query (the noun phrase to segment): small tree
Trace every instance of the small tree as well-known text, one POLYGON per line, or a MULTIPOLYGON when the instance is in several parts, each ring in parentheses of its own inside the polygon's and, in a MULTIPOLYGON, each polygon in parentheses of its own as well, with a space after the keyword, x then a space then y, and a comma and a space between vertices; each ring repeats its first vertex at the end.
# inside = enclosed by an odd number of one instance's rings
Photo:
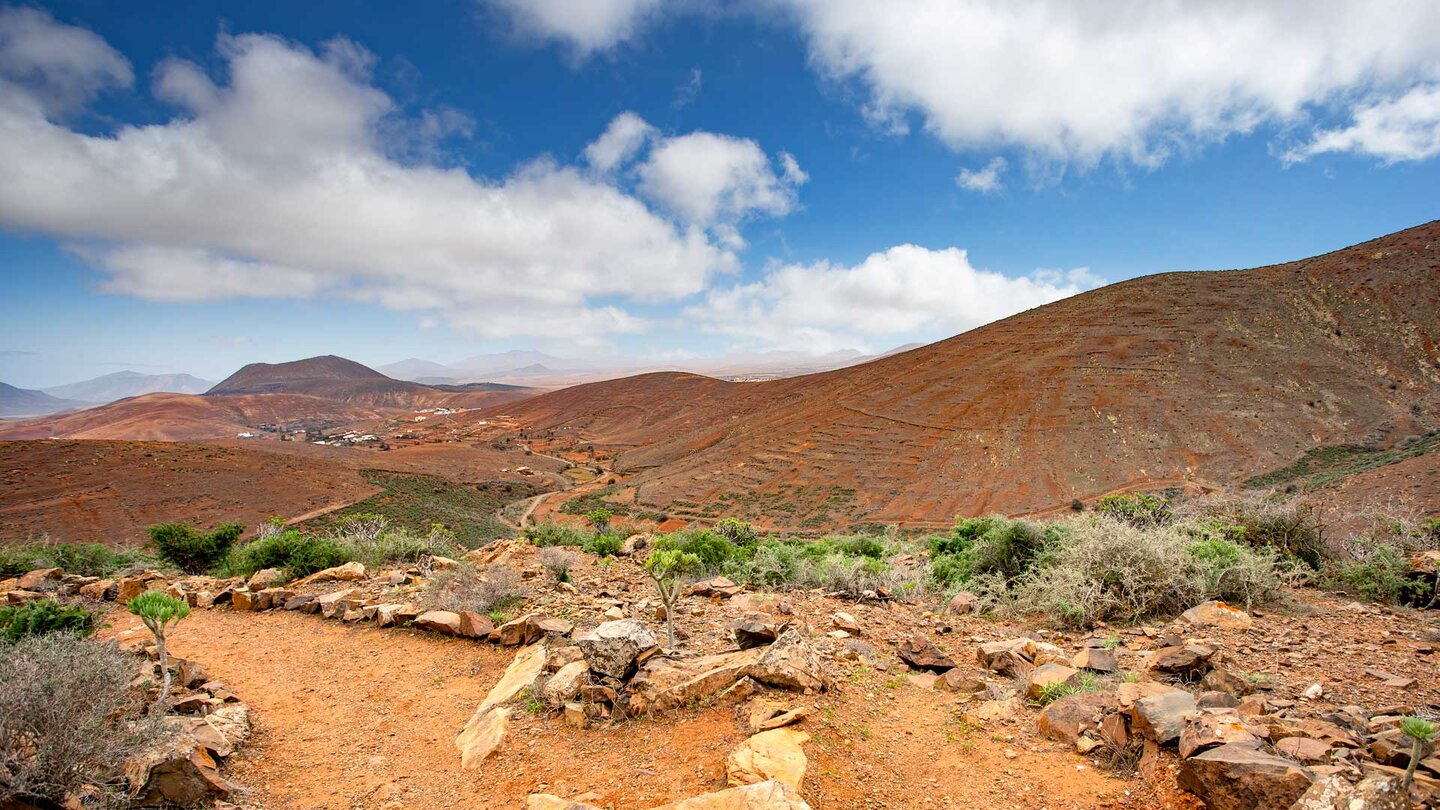
POLYGON ((171 683, 171 676, 168 666, 168 655, 166 641, 167 634, 184 618, 189 615, 189 607, 184 601, 159 591, 148 591, 127 602, 129 611, 140 618, 156 639, 159 663, 162 671, 162 689, 157 703, 163 703, 167 698, 171 683))
POLYGON ((610 509, 601 507, 590 511, 585 516, 590 522, 594 531, 600 534, 604 534, 608 533, 611 521, 613 517, 613 513, 610 509))
POLYGON ((668 646, 675 647, 674 614, 684 575, 700 567, 700 558, 695 554, 674 549, 656 549, 645 562, 646 571, 654 583, 666 611, 668 646))
POLYGON ((1419 717, 1411 716, 1402 719, 1400 726, 1401 732, 1412 739, 1412 747, 1410 760, 1404 776, 1404 788, 1408 794, 1417 765, 1424 755, 1425 746, 1434 742, 1440 735, 1440 727, 1435 723, 1419 717))

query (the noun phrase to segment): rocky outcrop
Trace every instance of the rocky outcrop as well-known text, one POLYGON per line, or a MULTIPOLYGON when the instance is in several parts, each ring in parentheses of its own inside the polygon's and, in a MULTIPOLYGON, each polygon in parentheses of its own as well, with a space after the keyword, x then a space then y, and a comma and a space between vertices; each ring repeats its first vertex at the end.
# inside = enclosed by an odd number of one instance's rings
POLYGON ((779 781, 768 781, 727 789, 657 806, 651 810, 810 810, 810 806, 791 788, 779 781))
POLYGON ((729 756, 726 763, 726 777, 728 785, 737 786, 775 780, 797 791, 801 788, 808 762, 801 746, 811 738, 807 733, 788 728, 777 728, 755 734, 735 749, 729 756))
POLYGON ((1311 772, 1294 762, 1262 751, 1253 743, 1235 742, 1216 747, 1183 761, 1179 773, 1179 783, 1181 787, 1199 796, 1210 810, 1255 810, 1259 808, 1290 808, 1309 788, 1313 780, 1311 772))
POLYGON ((603 623, 590 632, 578 638, 576 642, 591 670, 601 675, 623 680, 631 673, 640 654, 658 645, 658 638, 641 622, 633 618, 603 623))

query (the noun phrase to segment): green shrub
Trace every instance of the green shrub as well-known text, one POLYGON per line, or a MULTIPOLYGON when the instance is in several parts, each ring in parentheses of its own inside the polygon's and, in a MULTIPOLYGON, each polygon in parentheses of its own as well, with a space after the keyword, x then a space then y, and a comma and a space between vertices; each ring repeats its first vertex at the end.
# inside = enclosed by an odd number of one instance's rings
POLYGON ((609 531, 611 521, 614 516, 614 512, 610 509, 605 507, 600 507, 588 511, 585 516, 596 533, 604 534, 609 531))
POLYGON ((1298 501, 1284 501, 1251 497, 1210 499, 1184 505, 1180 509, 1181 514, 1195 516, 1186 523, 1199 535, 1222 538, 1236 544, 1259 549, 1271 549, 1284 558, 1299 561, 1314 571, 1321 569, 1331 554, 1324 541, 1324 531, 1315 506, 1298 501))
POLYGON ((1391 604, 1407 604, 1426 596, 1428 589, 1421 583, 1408 578, 1411 568, 1407 559, 1400 549, 1387 543, 1367 538, 1360 538, 1351 545, 1350 552, 1353 558, 1350 562, 1332 564, 1324 578, 1330 586, 1343 590, 1366 600, 1391 604))
POLYGON ((607 557, 617 554, 623 546, 624 540, 617 535, 609 534, 597 534, 585 542, 582 548, 586 552, 603 557, 607 557))
POLYGON ((187 523, 173 522, 149 526, 149 535, 162 558, 188 573, 196 574, 205 572, 225 558, 235 540, 245 531, 240 524, 223 524, 208 532, 202 532, 187 523))
POLYGON ((1095 509, 1102 515, 1140 527, 1159 525, 1169 520, 1171 514, 1168 500, 1163 496, 1152 493, 1117 493, 1100 497, 1095 509))
POLYGON ((559 546, 583 546, 593 533, 580 528, 547 521, 548 522, 526 526, 523 535, 527 541, 538 547, 559 546))
POLYGON ((1069 521, 1067 530, 1026 575, 1013 582, 1006 609, 1019 614, 1044 614, 1060 625, 1087 628, 1098 622, 1130 622, 1173 615, 1211 597, 1244 604, 1266 603, 1280 598, 1286 581, 1282 568, 1273 552, 1239 546, 1222 539, 1196 540, 1193 525, 1155 525, 1144 527, 1109 517, 1069 521))
POLYGON ((0 549, 0 578, 15 577, 32 570, 47 568, 61 568, 67 572, 87 576, 104 576, 133 567, 144 565, 149 560, 135 550, 113 550, 99 543, 60 544, 31 543, 24 545, 0 549))
POLYGON ((64 605, 52 599, 43 599, 12 606, 0 607, 0 642, 12 644, 25 637, 58 632, 67 632, 82 636, 93 635, 97 621, 97 615, 78 605, 64 605))
POLYGON ((464 551, 457 541, 456 534, 441 524, 433 524, 425 535, 415 534, 405 529, 386 529, 378 533, 368 532, 336 533, 334 539, 350 559, 358 560, 368 567, 378 567, 415 564, 427 557, 440 556, 454 558, 463 557, 464 551))
POLYGON ((0 806, 10 806, 12 800, 23 800, 28 804, 57 807, 81 795, 98 800, 122 796, 126 784, 123 773, 125 761, 165 733, 159 715, 145 715, 138 691, 129 688, 135 673, 135 659, 110 643, 102 643, 67 632, 25 637, 12 645, 0 645, 0 775, 0 806))
POLYGON ((305 534, 293 528, 279 533, 259 538, 234 548, 226 560, 221 573, 247 577, 260 570, 270 568, 282 569, 292 578, 300 578, 324 569, 340 565, 352 559, 352 552, 333 539, 305 534))
POLYGON ((714 528, 714 532, 737 546, 746 547, 753 547, 757 545, 760 539, 759 534, 751 524, 735 518, 725 518, 718 522, 714 528))
POLYGON ((997 575, 1007 582, 1013 582, 1028 571, 1044 553, 1059 541, 1064 530, 1057 526, 1043 527, 1029 521, 1011 520, 1002 516, 960 520, 950 535, 930 537, 932 581, 947 586, 963 583, 975 576, 997 575))
POLYGON ((700 569, 711 572, 718 571, 729 562, 748 560, 752 555, 752 551, 736 544, 715 532, 703 529, 679 532, 658 538, 654 546, 659 549, 671 549, 694 555, 699 561, 700 569))

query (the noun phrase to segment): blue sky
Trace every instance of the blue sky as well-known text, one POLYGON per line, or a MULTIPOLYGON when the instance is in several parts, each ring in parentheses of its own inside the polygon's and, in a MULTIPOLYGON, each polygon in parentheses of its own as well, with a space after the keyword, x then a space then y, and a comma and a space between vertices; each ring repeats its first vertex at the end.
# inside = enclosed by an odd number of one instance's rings
POLYGON ((874 350, 938 338, 1098 285, 1158 271, 1246 267, 1306 257, 1436 218, 1440 168, 1440 5, 1400 2, 1348 5, 986 2, 743 0, 718 5, 654 0, 458 0, 446 3, 56 3, 0 7, 0 382, 38 388, 128 368, 220 378, 244 363, 335 353, 376 365, 415 355, 443 362, 509 348, 675 360, 763 350, 874 350))

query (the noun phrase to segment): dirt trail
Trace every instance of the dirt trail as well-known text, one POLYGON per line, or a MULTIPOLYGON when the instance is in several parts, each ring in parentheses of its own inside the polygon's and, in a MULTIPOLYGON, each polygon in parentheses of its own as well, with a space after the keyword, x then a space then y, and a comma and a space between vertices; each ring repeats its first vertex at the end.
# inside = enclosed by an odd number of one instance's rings
MULTIPOLYGON (((615 810, 647 807, 722 787, 724 758, 746 735, 730 709, 709 709, 667 719, 638 721, 603 730, 573 731, 556 718, 533 717, 518 709, 503 751, 475 772, 460 771, 452 739, 513 656, 508 650, 412 631, 349 626, 292 613, 244 614, 218 609, 196 611, 179 626, 171 646, 176 654, 197 660, 251 704, 257 740, 228 769, 229 776, 253 792, 242 805, 270 810, 310 810, 314 808, 521 808, 525 794, 542 789, 564 795, 595 790, 615 810)), ((1056 747, 1038 750, 1000 734, 956 733, 953 703, 936 691, 884 683, 878 672, 871 683, 849 685, 839 693, 795 701, 811 705, 811 719, 801 726, 816 738, 806 746, 811 761, 804 792, 816 808, 987 806, 1074 808, 1129 805, 1125 795, 1140 786, 1097 774, 1085 761, 1056 747)), ((117 610, 110 617, 113 635, 137 628, 134 618, 117 610)))

